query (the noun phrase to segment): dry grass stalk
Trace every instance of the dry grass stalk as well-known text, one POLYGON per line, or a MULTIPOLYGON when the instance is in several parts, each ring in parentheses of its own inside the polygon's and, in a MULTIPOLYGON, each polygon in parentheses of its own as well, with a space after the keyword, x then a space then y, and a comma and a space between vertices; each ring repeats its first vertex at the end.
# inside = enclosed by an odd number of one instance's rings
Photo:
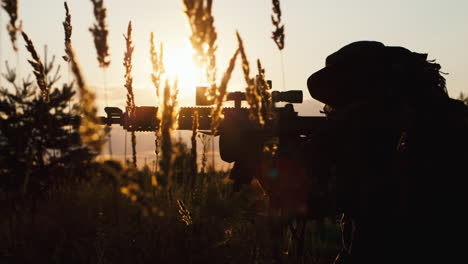
POLYGON ((271 87, 265 76, 265 70, 262 66, 260 60, 257 60, 257 64, 258 74, 256 78, 255 87, 255 92, 261 101, 261 109, 260 114, 262 115, 262 119, 266 122, 273 120, 275 118, 274 105, 272 100, 272 96, 270 91, 271 87))
POLYGON ((22 32, 22 34, 23 38, 26 43, 26 47, 29 53, 31 54, 32 60, 28 60, 28 61, 33 68, 33 72, 36 78, 37 83, 41 91, 42 99, 46 102, 48 101, 49 93, 49 88, 47 84, 47 80, 46 71, 44 65, 41 60, 32 42, 26 33, 22 32))
POLYGON ((215 54, 217 49, 217 34, 214 25, 214 18, 212 14, 212 0, 183 0, 185 8, 184 12, 187 15, 192 33, 190 39, 192 46, 197 53, 193 56, 200 67, 204 67, 206 70, 206 74, 207 82, 210 84, 211 88, 207 97, 213 95, 216 88, 216 79, 217 71, 215 54))
POLYGON ((202 149, 203 149, 202 153, 201 164, 201 168, 200 170, 201 174, 204 174, 206 169, 207 162, 207 158, 208 142, 210 137, 205 134, 200 134, 198 135, 201 141, 202 145, 202 149))
MULTIPOLYGON (((133 114, 133 110, 135 106, 135 99, 133 91, 132 63, 132 57, 134 49, 132 37, 132 25, 131 20, 128 25, 127 36, 124 36, 126 43, 126 51, 124 55, 124 62, 123 64, 125 68, 125 86, 127 90, 127 99, 126 103, 127 107, 127 112, 131 115, 133 114)), ((136 150, 136 139, 135 132, 131 131, 132 155, 132 160, 133 166, 137 167, 136 150)))
MULTIPOLYGON (((65 47, 67 47, 67 45, 71 44, 72 27, 71 22, 71 14, 70 14, 67 2, 64 2, 64 6, 66 13, 65 21, 62 23, 63 25, 65 35, 64 44, 65 42, 65 47)), ((68 50, 69 49, 65 48, 65 54, 62 58, 67 62, 69 62, 70 55, 68 54, 68 50)))
POLYGON ((162 43, 160 44, 159 55, 157 51, 154 38, 154 34, 152 31, 150 38, 150 56, 152 64, 153 70, 152 74, 151 75, 151 79, 156 90, 156 98, 159 98, 162 76, 165 72, 164 64, 163 60, 164 54, 163 44, 162 43))
MULTIPOLYGON (((159 54, 157 53, 156 48, 154 37, 154 33, 152 31, 150 38, 150 55, 153 71, 151 75, 151 79, 155 88, 156 94, 156 101, 158 102, 160 94, 161 86, 162 76, 165 72, 164 64, 163 59, 164 53, 163 44, 161 43, 160 47, 159 54)), ((159 129, 155 129, 155 151, 156 159, 158 162, 159 156, 159 140, 160 138, 159 129)))
MULTIPOLYGON (((249 117, 257 126, 262 127, 268 126, 271 128, 275 129, 277 119, 274 110, 274 105, 270 91, 271 88, 265 76, 265 71, 262 66, 260 60, 257 60, 257 67, 258 73, 255 79, 250 77, 250 66, 244 47, 242 39, 237 32, 237 36, 239 44, 239 51, 241 55, 244 77, 247 85, 246 90, 246 99, 250 107, 249 110, 249 117)), ((270 157, 275 155, 278 148, 279 140, 276 136, 265 141, 263 150, 265 154, 269 155, 270 157)))
POLYGON ((222 106, 225 101, 227 93, 227 87, 234 69, 236 60, 239 53, 239 49, 237 49, 231 59, 229 65, 224 74, 220 84, 216 89, 215 100, 215 106, 212 111, 211 114, 212 117, 211 128, 213 134, 217 134, 219 126, 221 122, 224 117, 222 113, 222 106))
POLYGON ((197 178, 198 171, 197 156, 197 137, 199 125, 199 119, 198 112, 194 111, 193 115, 192 126, 191 146, 190 161, 190 177, 189 179, 191 190, 194 190, 197 178))
POLYGON ((249 116, 259 127, 265 127, 269 121, 275 120, 274 105, 271 96, 270 90, 271 88, 265 76, 265 71, 262 67, 260 60, 257 60, 257 65, 258 73, 256 78, 250 78, 250 65, 245 50, 242 39, 238 32, 237 34, 239 45, 239 50, 241 55, 244 78, 247 85, 246 90, 246 100, 250 106, 249 111, 249 116))
POLYGON ((125 85, 124 85, 127 90, 127 99, 126 103, 128 108, 129 107, 131 108, 135 107, 135 102, 133 90, 132 64, 132 57, 134 49, 132 37, 132 25, 131 20, 128 25, 127 34, 127 36, 124 35, 124 36, 126 43, 126 50, 124 56, 124 60, 123 64, 125 68, 125 85))
POLYGON ((10 37, 14 51, 17 52, 18 50, 16 33, 22 31, 22 24, 21 20, 17 25, 18 13, 18 1, 16 0, 2 0, 2 8, 6 11, 10 18, 9 24, 7 24, 7 30, 10 36, 10 37))
POLYGON ((132 151, 132 164, 135 168, 137 165, 136 148, 136 136, 134 131, 132 131, 131 134, 132 151))
POLYGON ((81 99, 80 102, 80 110, 82 114, 81 124, 79 130, 82 142, 89 148, 97 153, 100 153, 104 140, 105 132, 100 124, 97 115, 97 109, 95 105, 95 95, 87 86, 82 74, 73 50, 71 42, 65 42, 65 50, 68 57, 72 72, 73 72, 80 94, 81 99))
POLYGON ((243 41, 238 31, 236 34, 238 41, 238 45, 239 51, 241 55, 242 64, 242 68, 245 80, 247 85, 253 85, 254 83, 253 79, 251 78, 250 77, 250 66, 245 50, 243 43, 243 41))
POLYGON ((178 199, 177 201, 179 208, 179 213, 181 217, 181 220, 188 226, 192 224, 193 223, 192 221, 190 212, 186 206, 183 202, 183 201, 178 199))
POLYGON ((281 25, 282 22, 281 19, 282 14, 280 6, 280 1, 278 0, 272 0, 273 10, 273 14, 271 17, 272 23, 274 27, 274 31, 272 33, 272 38, 276 44, 280 51, 284 49, 284 37, 285 39, 284 30, 284 25, 281 25))
POLYGON ((237 35, 242 62, 242 67, 246 84, 247 85, 246 90, 246 100, 250 106, 249 111, 249 117, 258 125, 262 126, 266 123, 261 113, 261 98, 257 92, 256 83, 255 79, 250 77, 250 66, 245 50, 242 38, 238 32, 237 35))
POLYGON ((161 136, 161 146, 162 158, 160 162, 160 166, 163 174, 167 179, 168 184, 171 184, 171 171, 174 160, 174 150, 172 142, 171 133, 176 127, 177 109, 178 82, 176 79, 172 85, 166 79, 163 96, 161 111, 158 111, 158 119, 161 120, 160 130, 161 136))
POLYGON ((97 59, 99 63, 100 67, 105 68, 110 65, 109 53, 109 49, 107 40, 108 36, 108 31, 106 21, 107 10, 104 6, 104 0, 91 0, 93 7, 93 11, 96 21, 90 29, 88 30, 92 33, 97 53, 97 59))
MULTIPOLYGON (((198 171, 197 164, 197 141, 196 139, 199 126, 199 122, 198 113, 196 110, 193 115, 192 129, 191 144, 191 155, 190 159, 191 169, 191 176, 194 180, 197 173, 198 171)), ((194 183, 192 179, 192 187, 194 183)))
MULTIPOLYGON (((261 104, 258 114, 264 122, 262 126, 264 127, 267 126, 271 129, 276 130, 278 124, 277 123, 276 113, 274 108, 275 106, 273 102, 271 92, 270 93, 271 87, 265 76, 265 70, 262 66, 260 60, 257 60, 257 64, 258 74, 256 78, 255 87, 255 93, 261 104)), ((263 148, 263 152, 271 157, 275 156, 277 152, 279 144, 279 137, 272 137, 265 140, 263 148)))

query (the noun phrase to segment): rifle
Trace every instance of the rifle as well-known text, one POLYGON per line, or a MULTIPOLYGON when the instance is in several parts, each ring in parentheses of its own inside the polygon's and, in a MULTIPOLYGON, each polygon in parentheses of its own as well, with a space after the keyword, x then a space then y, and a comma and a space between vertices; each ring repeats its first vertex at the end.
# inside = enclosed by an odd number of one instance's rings
MULTIPOLYGON (((323 125, 326 119, 321 116, 301 116, 294 110, 293 103, 302 103, 303 95, 301 90, 291 90, 287 91, 271 91, 273 103, 285 102, 284 107, 275 107, 276 117, 276 126, 268 126, 261 128, 255 125, 253 121, 249 119, 249 109, 241 106, 242 101, 246 100, 245 92, 229 92, 225 100, 234 102, 234 107, 223 107, 222 112, 225 116, 216 135, 220 135, 220 153, 221 159, 227 162, 239 161, 247 149, 251 149, 254 146, 259 147, 267 138, 276 137, 282 142, 288 142, 292 138, 305 140, 309 137, 323 125)), ((137 106, 124 112, 119 107, 105 107, 106 116, 100 117, 101 124, 109 125, 118 124, 128 131, 142 132, 147 131, 154 131, 159 129, 160 122, 157 118, 158 107, 148 106, 137 106)), ((192 130, 194 114, 198 115, 199 129, 202 133, 211 133, 211 117, 214 101, 205 97, 206 87, 197 87, 196 94, 196 107, 180 107, 178 117, 178 130, 192 130)))

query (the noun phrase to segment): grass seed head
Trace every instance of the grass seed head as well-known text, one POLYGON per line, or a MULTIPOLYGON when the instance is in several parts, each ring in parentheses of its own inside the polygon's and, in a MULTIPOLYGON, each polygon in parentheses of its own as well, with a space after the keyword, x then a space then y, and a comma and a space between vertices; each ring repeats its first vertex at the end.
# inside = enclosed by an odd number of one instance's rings
MULTIPOLYGON (((127 36, 124 36, 126 43, 126 51, 124 55, 124 62, 123 64, 125 68, 125 86, 127 90, 127 110, 131 116, 133 114, 133 110, 135 106, 135 97, 133 91, 132 62, 132 57, 134 49, 132 37, 132 24, 129 20, 127 31, 127 36)), ((136 150, 136 136, 134 131, 131 131, 132 155, 132 162, 134 167, 138 166, 137 165, 136 150)))
MULTIPOLYGON (((75 55, 70 38, 66 38, 71 35, 71 31, 67 33, 67 27, 65 27, 65 23, 68 23, 71 30, 71 19, 67 22, 67 18, 64 23, 65 39, 65 51, 67 55, 68 62, 70 63, 72 73, 74 74, 76 83, 79 90, 81 99, 79 105, 82 118, 79 130, 82 142, 89 148, 96 153, 100 153, 104 142, 105 131, 103 130, 101 125, 97 116, 97 109, 95 103, 95 95, 88 87, 85 81, 75 55)), ((66 13, 67 13, 66 17, 71 17, 66 4, 65 5, 66 13)))
POLYGON ((280 1, 278 0, 272 0, 273 10, 273 14, 271 17, 272 23, 274 27, 274 31, 272 33, 272 38, 276 44, 279 50, 283 50, 284 48, 284 40, 285 36, 284 31, 284 25, 281 25, 282 22, 281 19, 282 14, 280 6, 280 1))
POLYGON ((97 58, 100 67, 105 68, 110 65, 108 41, 108 34, 109 34, 106 22, 107 10, 104 6, 104 0, 91 0, 93 7, 93 12, 96 20, 92 27, 88 29, 92 33, 97 53, 97 58))
MULTIPOLYGON (((192 144, 190 161, 191 167, 191 176, 194 180, 194 178, 197 174, 198 170, 197 165, 197 139, 196 141, 199 124, 198 112, 194 110, 193 116, 192 127, 191 146, 192 144)), ((192 180, 192 187, 194 182, 192 180)))
POLYGON ((215 106, 212 111, 211 115, 212 117, 211 128, 213 134, 217 134, 219 126, 221 122, 224 117, 222 114, 222 106, 225 101, 227 93, 227 87, 234 69, 236 60, 239 53, 239 49, 237 49, 234 54, 231 58, 228 67, 225 72, 221 81, 220 85, 217 87, 215 97, 215 106))
POLYGON ((64 2, 64 6, 66 13, 65 20, 62 24, 64 29, 65 35, 64 41, 65 45, 65 56, 63 56, 63 59, 67 62, 69 61, 69 57, 70 57, 67 47, 71 42, 72 29, 71 20, 71 14, 70 14, 67 2, 64 2))
POLYGON ((127 90, 127 107, 132 108, 135 106, 135 102, 133 90, 132 64, 132 57, 134 49, 132 37, 132 25, 131 20, 128 25, 127 32, 127 36, 124 35, 125 40, 126 44, 126 50, 124 56, 124 60, 123 64, 125 68, 125 87, 127 90))
POLYGON ((190 39, 192 46, 195 51, 194 58, 199 66, 205 68, 207 81, 210 85, 209 94, 206 96, 211 96, 215 93, 217 69, 216 65, 217 37, 217 33, 214 24, 214 18, 212 14, 212 0, 183 0, 184 6, 185 7, 184 12, 187 16, 192 33, 190 39))
POLYGON ((179 209, 179 213, 181 217, 181 220, 188 226, 192 224, 193 223, 191 218, 191 214, 189 209, 187 207, 183 202, 183 201, 178 199, 177 201, 179 209))
POLYGON ((46 102, 48 101, 49 95, 49 88, 47 84, 46 72, 45 69, 44 65, 37 52, 31 40, 25 32, 22 32, 22 34, 23 38, 26 43, 26 47, 29 53, 31 54, 32 60, 28 60, 33 69, 33 72, 36 78, 37 84, 41 91, 42 99, 46 102))
POLYGON ((247 85, 253 85, 253 79, 250 78, 250 66, 246 53, 244 46, 243 41, 239 33, 240 32, 236 32, 237 40, 238 38, 238 43, 239 51, 241 55, 242 64, 242 68, 245 81, 247 85))
POLYGON ((163 96, 162 104, 159 108, 162 110, 158 112, 158 119, 161 120, 160 130, 161 144, 161 156, 160 167, 164 177, 166 177, 168 184, 171 184, 171 178, 172 170, 174 159, 174 155, 175 149, 173 145, 171 136, 172 132, 176 127, 177 113, 177 104, 178 86, 178 82, 176 79, 173 84, 170 84, 169 80, 166 80, 163 96))
POLYGON ((260 126, 263 126, 265 122, 261 114, 261 103, 262 99, 258 92, 256 85, 256 80, 250 77, 250 65, 245 50, 244 46, 243 41, 239 33, 237 31, 237 35, 239 50, 241 57, 242 63, 242 67, 246 84, 246 100, 250 107, 249 110, 249 118, 253 121, 260 126))
POLYGON ((154 34, 152 31, 150 38, 150 56, 153 69, 153 71, 151 75, 151 79, 155 87, 156 93, 156 97, 159 98, 162 76, 165 72, 164 64, 163 59, 163 44, 161 43, 158 55, 154 38, 154 34))
POLYGON ((95 103, 95 94, 88 88, 81 72, 81 70, 75 57, 73 49, 70 42, 67 48, 68 48, 69 60, 73 74, 74 74, 77 85, 80 92, 80 111, 82 116, 80 129, 79 130, 82 142, 88 147, 96 153, 100 153, 104 142, 105 132, 102 127, 97 116, 97 109, 95 103))
MULTIPOLYGON (((156 101, 158 105, 159 100, 162 80, 162 78, 165 72, 164 63, 163 61, 164 55, 163 43, 160 44, 159 55, 157 51, 153 31, 150 36, 150 57, 152 65, 153 71, 151 74, 151 79, 155 88, 156 96, 156 101)), ((156 128, 155 133, 155 150, 156 158, 158 161, 159 151, 159 141, 161 136, 160 134, 160 130, 156 128)))

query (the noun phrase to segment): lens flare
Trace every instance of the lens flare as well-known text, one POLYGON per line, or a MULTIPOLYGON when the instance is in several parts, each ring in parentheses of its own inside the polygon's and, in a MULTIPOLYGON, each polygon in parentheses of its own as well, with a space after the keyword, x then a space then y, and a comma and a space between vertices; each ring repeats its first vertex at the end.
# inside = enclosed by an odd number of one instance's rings
POLYGON ((186 94, 195 95, 197 86, 207 85, 206 84, 203 68, 197 67, 193 61, 193 56, 194 52, 192 48, 188 44, 182 47, 177 47, 167 50, 164 60, 166 72, 166 77, 172 80, 179 79, 179 87, 181 94, 186 94))

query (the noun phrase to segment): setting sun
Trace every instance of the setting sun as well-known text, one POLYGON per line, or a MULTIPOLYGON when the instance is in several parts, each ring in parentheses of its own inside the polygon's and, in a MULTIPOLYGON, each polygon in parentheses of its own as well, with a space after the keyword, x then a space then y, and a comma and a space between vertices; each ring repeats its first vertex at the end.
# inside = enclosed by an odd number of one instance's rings
POLYGON ((195 95, 196 87, 204 84, 204 71, 199 67, 197 67, 193 61, 193 55, 194 53, 189 43, 187 43, 181 47, 177 47, 169 48, 165 50, 164 60, 166 75, 170 80, 178 79, 179 85, 180 94, 184 94, 193 96, 195 95))

